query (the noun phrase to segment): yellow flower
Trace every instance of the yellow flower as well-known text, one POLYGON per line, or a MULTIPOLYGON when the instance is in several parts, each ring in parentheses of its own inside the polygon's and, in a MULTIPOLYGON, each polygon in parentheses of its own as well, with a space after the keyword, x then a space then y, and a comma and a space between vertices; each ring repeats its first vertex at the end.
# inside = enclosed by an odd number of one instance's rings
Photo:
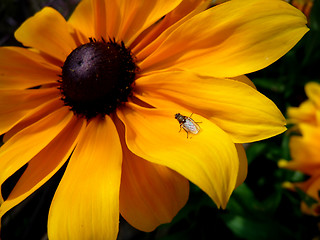
POLYGON ((319 84, 315 82, 310 82, 305 85, 305 91, 308 98, 307 100, 302 103, 299 107, 292 107, 288 108, 288 114, 289 120, 291 123, 298 124, 303 123, 308 124, 314 126, 320 126, 320 84, 319 84))
POLYGON ((245 74, 261 69, 271 64, 291 49, 308 30, 304 15, 290 5, 280 0, 246 0, 235 0, 207 10, 210 1, 167 0, 143 1, 138 0, 122 1, 83 0, 67 21, 53 8, 45 8, 22 24, 15 34, 16 39, 29 48, 5 47, 0 48, 0 130, 4 137, 4 144, 0 149, 0 185, 28 162, 26 169, 7 199, 1 199, 0 216, 21 202, 46 182, 69 159, 66 170, 52 200, 48 218, 48 239, 116 239, 118 231, 119 213, 133 226, 144 231, 151 231, 162 223, 169 222, 187 201, 189 192, 189 180, 196 184, 211 197, 218 207, 225 208, 233 189, 243 182, 247 173, 246 156, 241 144, 261 140, 285 132, 285 120, 273 102, 258 92, 245 74), (180 127, 174 116, 177 112, 191 118, 200 125, 200 132, 195 135, 179 132, 180 127))
POLYGON ((320 185, 320 173, 319 171, 317 175, 315 174, 308 179, 307 181, 299 183, 294 184, 303 191, 309 196, 313 199, 312 203, 307 204, 306 202, 302 201, 301 204, 301 209, 304 213, 315 216, 320 216, 320 199, 319 195, 320 185))
POLYGON ((318 201, 310 206, 303 202, 302 205, 302 211, 308 214, 320 215, 320 199, 318 193, 320 189, 320 133, 320 123, 319 119, 320 101, 320 84, 315 82, 306 83, 305 90, 309 99, 304 102, 298 107, 292 107, 288 108, 289 121, 290 121, 296 124, 295 129, 302 135, 295 135, 290 138, 289 146, 292 159, 291 161, 283 160, 279 161, 279 167, 286 168, 292 170, 299 171, 310 176, 311 177, 307 181, 293 184, 295 186, 299 188, 318 201))

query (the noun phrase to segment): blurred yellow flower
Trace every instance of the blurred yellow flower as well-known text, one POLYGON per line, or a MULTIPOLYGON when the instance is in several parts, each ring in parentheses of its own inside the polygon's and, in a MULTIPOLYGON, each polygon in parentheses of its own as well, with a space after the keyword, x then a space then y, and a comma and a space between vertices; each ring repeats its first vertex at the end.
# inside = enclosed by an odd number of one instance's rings
POLYGON ((313 6, 314 0, 291 0, 290 3, 294 6, 296 7, 304 13, 307 17, 308 18, 310 17, 310 13, 313 6))
POLYGON ((280 167, 286 168, 291 170, 300 171, 310 176, 310 177, 306 182, 294 183, 293 186, 298 187, 314 199, 318 201, 310 206, 303 202, 302 205, 302 211, 308 214, 320 215, 320 200, 319 196, 320 184, 320 84, 315 82, 311 82, 305 85, 305 91, 308 97, 309 98, 298 107, 290 107, 288 110, 289 121, 296 124, 294 128, 300 135, 295 135, 290 138, 290 142, 289 144, 292 160, 290 161, 281 160, 279 163, 280 167))
POLYGON ((24 22, 14 35, 27 48, 5 47, 0 48, 0 134, 4 134, 4 144, 0 149, 0 186, 12 175, 27 163, 27 168, 8 197, 1 196, 0 216, 27 198, 47 181, 68 161, 66 170, 52 200, 48 218, 48 239, 116 239, 118 233, 119 213, 133 226, 144 231, 151 231, 159 225, 170 221, 185 204, 188 198, 190 180, 208 194, 218 207, 225 208, 232 191, 245 180, 247 172, 247 162, 242 143, 257 141, 279 134, 286 130, 284 118, 274 103, 256 90, 245 74, 264 68, 277 60, 292 48, 308 30, 305 17, 301 12, 282 0, 235 0, 219 6, 207 9, 212 1, 190 0, 120 1, 84 0, 78 6, 67 22, 55 9, 47 7, 24 22), (189 138, 179 132, 179 124, 174 117, 177 112, 186 117, 193 113, 192 119, 200 123, 200 132, 189 138))
POLYGON ((305 123, 314 126, 319 126, 320 124, 320 85, 315 82, 311 82, 306 84, 305 88, 305 92, 308 98, 307 100, 302 103, 299 107, 292 107, 288 108, 288 114, 289 122, 295 124, 305 123))

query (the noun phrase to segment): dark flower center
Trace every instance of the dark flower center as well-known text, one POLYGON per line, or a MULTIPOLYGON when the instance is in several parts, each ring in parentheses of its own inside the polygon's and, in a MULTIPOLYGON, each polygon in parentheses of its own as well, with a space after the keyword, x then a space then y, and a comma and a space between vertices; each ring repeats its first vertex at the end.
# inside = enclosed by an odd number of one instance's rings
POLYGON ((89 119, 98 115, 111 114, 118 106, 127 101, 132 91, 135 74, 138 68, 135 63, 130 50, 125 47, 123 42, 118 43, 110 39, 107 43, 103 38, 101 42, 90 39, 90 42, 80 46, 71 52, 64 63, 62 70, 60 89, 62 94, 62 99, 67 106, 70 106, 72 111, 77 115, 85 117, 89 119))

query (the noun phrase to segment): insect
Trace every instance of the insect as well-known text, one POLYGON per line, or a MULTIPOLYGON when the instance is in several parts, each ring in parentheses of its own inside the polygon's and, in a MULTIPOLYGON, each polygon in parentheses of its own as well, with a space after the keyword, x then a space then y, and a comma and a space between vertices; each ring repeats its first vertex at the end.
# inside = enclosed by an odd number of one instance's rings
POLYGON ((180 132, 182 127, 186 132, 187 133, 187 137, 188 139, 188 134, 190 133, 194 134, 198 134, 200 130, 200 126, 197 124, 202 122, 195 122, 191 117, 192 116, 193 112, 189 117, 181 115, 182 114, 178 113, 176 114, 175 115, 175 119, 177 119, 180 125, 180 129, 179 133, 180 132))

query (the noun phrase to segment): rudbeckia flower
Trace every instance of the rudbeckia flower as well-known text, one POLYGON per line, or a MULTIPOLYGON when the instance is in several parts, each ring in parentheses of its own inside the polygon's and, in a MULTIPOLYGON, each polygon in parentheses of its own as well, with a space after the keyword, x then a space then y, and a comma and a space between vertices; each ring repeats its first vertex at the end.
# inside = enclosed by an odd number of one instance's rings
POLYGON ((47 7, 25 21, 15 33, 15 38, 26 47, 1 47, 0 52, 0 84, 1 90, 0 127, 4 142, 0 150, 0 186, 20 168, 27 165, 26 169, 8 197, 1 200, 0 216, 28 197, 47 181, 68 161, 66 169, 53 198, 48 217, 48 239, 116 239, 118 231, 119 213, 134 227, 143 231, 152 231, 160 224, 169 222, 186 203, 189 192, 189 180, 198 186, 211 197, 218 207, 225 208, 232 191, 244 181, 247 173, 245 152, 241 144, 265 139, 285 131, 285 119, 274 103, 255 89, 252 83, 244 74, 259 70, 271 64, 291 49, 308 30, 304 15, 289 4, 280 0, 236 0, 208 9, 210 1, 190 0, 120 1, 85 0, 80 3, 67 21, 54 9, 47 7), (193 113, 192 118, 201 127, 198 134, 180 131, 180 124, 174 117, 178 113, 187 118, 193 113))
MULTIPOLYGON (((315 200, 317 201, 309 206, 302 201, 301 208, 304 213, 320 216, 320 199, 319 195, 320 185, 320 120, 320 84, 315 82, 311 82, 305 85, 305 91, 308 99, 302 103, 299 107, 290 107, 288 110, 289 121, 296 124, 292 130, 300 135, 291 136, 289 144, 290 152, 292 159, 291 161, 282 160, 278 163, 280 167, 304 173, 310 177, 307 181, 289 184, 289 188, 294 189, 296 187, 300 189, 315 200)), ((284 184, 288 186, 288 183, 284 184)))

